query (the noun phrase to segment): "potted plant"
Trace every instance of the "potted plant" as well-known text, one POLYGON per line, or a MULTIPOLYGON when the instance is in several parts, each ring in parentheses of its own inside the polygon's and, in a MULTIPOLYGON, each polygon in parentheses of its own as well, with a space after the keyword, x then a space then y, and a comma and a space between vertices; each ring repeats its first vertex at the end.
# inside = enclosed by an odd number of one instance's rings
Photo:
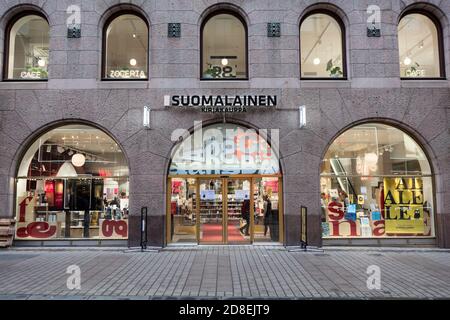
POLYGON ((410 68, 405 71, 407 77, 416 77, 423 76, 422 72, 424 71, 417 69, 421 66, 416 62, 414 64, 410 66, 410 68))
POLYGON ((41 79, 47 79, 48 77, 48 72, 44 68, 38 67, 34 67, 30 65, 27 65, 26 68, 26 72, 29 73, 37 73, 39 74, 41 79))
POLYGON ((330 77, 334 78, 338 78, 342 76, 343 74, 343 73, 340 67, 334 65, 332 59, 330 59, 327 64, 327 66, 326 71, 330 73, 330 77))
POLYGON ((215 73, 214 69, 213 69, 211 64, 208 64, 208 68, 203 74, 203 78, 210 79, 215 78, 215 73))

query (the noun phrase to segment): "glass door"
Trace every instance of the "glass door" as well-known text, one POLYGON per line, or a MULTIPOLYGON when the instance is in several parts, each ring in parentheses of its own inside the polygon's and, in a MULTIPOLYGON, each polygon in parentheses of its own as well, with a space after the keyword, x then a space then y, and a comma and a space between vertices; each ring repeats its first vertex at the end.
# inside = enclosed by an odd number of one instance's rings
POLYGON ((223 196, 223 179, 199 179, 198 187, 200 196, 199 203, 199 240, 201 244, 209 243, 207 244, 217 243, 222 244, 224 241, 224 234, 223 203, 224 198, 223 196))
POLYGON ((251 243, 251 239, 253 220, 252 216, 253 216, 251 193, 251 179, 227 179, 226 198, 226 243, 243 244, 251 243))
POLYGON ((279 222, 280 212, 281 180, 278 178, 263 177, 254 179, 254 193, 253 193, 255 209, 253 235, 254 242, 280 242, 280 220, 279 222))

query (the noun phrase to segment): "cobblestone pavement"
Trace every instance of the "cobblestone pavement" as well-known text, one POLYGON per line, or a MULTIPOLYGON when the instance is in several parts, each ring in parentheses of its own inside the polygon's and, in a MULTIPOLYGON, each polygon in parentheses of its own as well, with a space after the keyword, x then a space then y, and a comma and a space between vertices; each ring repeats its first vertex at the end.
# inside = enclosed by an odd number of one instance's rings
POLYGON ((70 249, 48 250, 27 249, 0 251, 0 299, 116 299, 183 298, 257 298, 344 299, 361 298, 365 299, 388 298, 450 298, 450 252, 437 250, 391 250, 363 249, 345 250, 327 249, 323 252, 304 252, 290 251, 283 247, 243 246, 227 247, 223 246, 169 248, 158 252, 132 252, 115 249, 70 249), (69 276, 66 272, 69 265, 78 265, 81 270, 81 290, 68 290, 66 283, 69 276), (372 265, 381 267, 381 290, 368 290, 366 282, 368 277, 367 268, 372 265))

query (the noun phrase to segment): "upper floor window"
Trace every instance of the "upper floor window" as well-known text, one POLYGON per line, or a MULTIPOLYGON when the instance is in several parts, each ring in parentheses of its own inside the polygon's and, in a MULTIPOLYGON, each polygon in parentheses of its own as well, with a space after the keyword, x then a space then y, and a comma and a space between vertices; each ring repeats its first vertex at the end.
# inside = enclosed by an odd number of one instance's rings
POLYGON ((400 76, 403 78, 439 78, 444 77, 444 70, 442 62, 441 30, 437 21, 424 14, 415 12, 408 13, 402 17, 399 23, 398 28, 399 53, 400 59, 400 76))
POLYGON ((122 13, 111 18, 105 26, 104 33, 104 45, 103 52, 104 56, 103 63, 103 78, 110 80, 118 79, 123 80, 143 80, 148 79, 148 58, 149 36, 148 25, 144 18, 134 13, 122 13))
POLYGON ((345 61, 345 56, 344 27, 340 20, 334 18, 331 14, 319 11, 310 14, 304 18, 301 24, 300 29, 301 65, 301 78, 346 78, 345 61))
POLYGON ((46 19, 38 13, 22 15, 12 21, 7 29, 6 38, 5 70, 4 78, 8 80, 44 80, 48 79, 49 45, 49 25, 46 19))
POLYGON ((248 79, 247 62, 247 30, 246 25, 241 17, 231 12, 219 13, 215 13, 204 21, 202 28, 202 48, 201 79, 248 79))

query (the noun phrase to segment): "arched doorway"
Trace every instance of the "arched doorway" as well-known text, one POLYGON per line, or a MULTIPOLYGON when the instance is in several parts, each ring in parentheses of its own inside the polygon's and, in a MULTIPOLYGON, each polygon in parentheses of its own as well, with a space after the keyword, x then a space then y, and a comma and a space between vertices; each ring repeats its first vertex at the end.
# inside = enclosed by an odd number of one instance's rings
POLYGON ((434 198, 432 170, 425 152, 409 134, 395 127, 380 123, 365 123, 351 128, 336 138, 329 148, 322 162, 320 183, 321 187, 322 238, 330 243, 337 239, 353 241, 360 239, 376 239, 380 241, 384 239, 402 239, 409 243, 414 243, 413 239, 429 239, 434 241, 435 233, 434 220, 434 198))
POLYGON ((168 175, 167 224, 167 243, 233 244, 248 244, 256 242, 279 242, 283 240, 282 209, 282 176, 277 152, 269 144, 261 132, 236 125, 223 123, 196 129, 193 134, 187 134, 173 151, 168 175))
POLYGON ((74 240, 97 239, 105 240, 114 239, 126 240, 128 236, 128 221, 129 171, 126 157, 116 142, 107 134, 101 130, 85 124, 71 124, 57 127, 43 134, 33 141, 23 156, 17 173, 16 198, 16 215, 18 224, 16 230, 16 240, 74 240))

